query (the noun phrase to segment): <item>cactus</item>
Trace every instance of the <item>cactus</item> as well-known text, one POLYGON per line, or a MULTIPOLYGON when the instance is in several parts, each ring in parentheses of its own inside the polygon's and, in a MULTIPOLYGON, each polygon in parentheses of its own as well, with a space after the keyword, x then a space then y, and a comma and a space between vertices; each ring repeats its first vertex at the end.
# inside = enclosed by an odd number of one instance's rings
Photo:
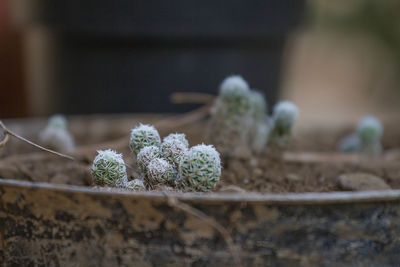
POLYGON ((344 153, 350 153, 359 152, 361 148, 361 144, 359 136, 356 134, 350 134, 342 139, 339 144, 339 151, 343 152, 344 153))
POLYGON ((147 173, 147 167, 148 165, 153 159, 161 157, 160 148, 156 146, 147 146, 140 150, 140 151, 137 156, 137 164, 139 168, 143 175, 144 177, 147 173))
POLYGON ((269 139, 269 136, 271 129, 270 125, 264 120, 265 121, 261 121, 254 126, 255 127, 254 129, 255 131, 252 138, 252 148, 256 153, 260 153, 265 149, 269 139))
POLYGON ((169 141, 172 140, 177 140, 183 143, 186 148, 189 148, 189 143, 187 139, 186 138, 185 134, 179 133, 172 133, 165 137, 164 136, 163 142, 169 141))
POLYGON ((296 105, 289 101, 281 101, 275 105, 272 117, 272 128, 270 138, 272 142, 276 143, 281 146, 286 144, 292 133, 292 129, 294 124, 297 119, 298 115, 298 109, 296 105))
POLYGON ((267 120, 267 105, 264 94, 262 92, 255 90, 251 90, 251 104, 253 108, 253 124, 251 128, 251 138, 250 143, 252 150, 258 153, 262 152, 265 149, 269 139, 270 127, 267 120))
POLYGON ((44 145, 50 148, 61 151, 66 152, 72 152, 75 148, 75 143, 72 135, 68 132, 67 127, 67 122, 65 117, 61 115, 54 115, 50 117, 46 128, 39 133, 39 141, 44 145))
POLYGON ((359 121, 357 132, 360 140, 361 146, 361 152, 371 156, 378 154, 382 151, 382 147, 380 141, 383 134, 383 127, 380 121, 376 118, 372 116, 366 116, 359 121))
POLYGON ((145 190, 145 187, 143 181, 140 179, 133 179, 135 180, 128 181, 124 186, 124 188, 132 190, 139 191, 145 190))
POLYGON ((241 76, 228 76, 222 83, 220 87, 220 92, 215 105, 209 130, 208 136, 211 143, 214 143, 219 151, 228 156, 237 154, 237 151, 244 147, 248 147, 250 135, 250 130, 253 120, 253 109, 251 103, 251 92, 247 83, 241 76))
POLYGON ((180 161, 183 155, 188 149, 188 143, 184 135, 173 134, 166 137, 161 145, 161 152, 163 157, 172 165, 177 169, 180 161))
POLYGON ((60 114, 56 114, 52 116, 49 119, 48 125, 53 126, 51 127, 57 128, 66 129, 67 125, 67 121, 65 116, 60 114))
POLYGON ((253 108, 253 117, 256 122, 262 121, 266 119, 265 118, 267 113, 267 105, 264 94, 262 92, 253 89, 252 91, 251 89, 251 104, 253 108))
POLYGON ((220 155, 212 145, 200 144, 202 145, 197 145, 191 148, 188 152, 184 154, 179 165, 179 171, 178 182, 181 186, 185 188, 189 188, 200 191, 206 191, 214 188, 218 182, 220 178, 221 172, 221 166, 220 155))
POLYGON ((149 187, 153 187, 154 185, 161 184, 166 184, 171 183, 175 180, 176 176, 176 172, 171 164, 163 158, 158 158, 154 159, 148 164, 147 169, 147 174, 144 179, 146 183, 149 187))
POLYGON ((161 139, 159 134, 157 130, 151 125, 140 124, 140 125, 131 130, 130 140, 129 145, 131 151, 137 155, 143 147, 150 146, 155 146, 159 147, 161 143, 161 139))
POLYGON ((112 150, 108 149, 109 150, 99 150, 97 155, 94 160, 91 168, 91 172, 94 184, 101 186, 122 187, 127 183, 127 178, 126 167, 121 154, 119 154, 112 150))

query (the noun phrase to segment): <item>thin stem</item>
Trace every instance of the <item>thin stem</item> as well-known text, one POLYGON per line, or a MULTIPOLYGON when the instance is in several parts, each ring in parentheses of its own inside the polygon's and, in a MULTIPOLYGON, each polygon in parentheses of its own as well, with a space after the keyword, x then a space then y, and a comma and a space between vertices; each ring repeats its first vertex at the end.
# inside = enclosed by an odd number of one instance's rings
POLYGON ((75 160, 75 158, 71 156, 60 153, 41 146, 32 142, 17 134, 10 130, 5 126, 1 120, 0 121, 0 126, 3 130, 3 131, 6 136, 4 140, 0 143, 0 147, 6 143, 8 141, 7 138, 8 135, 12 136, 33 146, 44 151, 57 155, 61 157, 66 158, 71 160, 75 160))

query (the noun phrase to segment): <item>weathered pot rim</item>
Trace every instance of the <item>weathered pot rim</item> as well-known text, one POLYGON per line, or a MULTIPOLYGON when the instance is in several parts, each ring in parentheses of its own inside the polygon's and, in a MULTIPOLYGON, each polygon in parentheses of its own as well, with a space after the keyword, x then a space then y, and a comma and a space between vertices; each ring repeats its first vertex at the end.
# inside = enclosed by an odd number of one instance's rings
POLYGON ((386 190, 374 191, 352 192, 294 193, 271 194, 251 193, 198 193, 160 192, 154 191, 136 192, 121 190, 112 190, 104 188, 94 188, 86 186, 79 186, 34 182, 0 178, 0 186, 18 188, 28 190, 58 191, 58 192, 107 196, 116 196, 137 199, 142 199, 165 200, 169 197, 175 198, 182 201, 193 202, 206 202, 212 204, 227 202, 260 203, 264 204, 285 205, 318 205, 331 204, 354 203, 364 203, 379 202, 400 201, 400 190, 386 190))

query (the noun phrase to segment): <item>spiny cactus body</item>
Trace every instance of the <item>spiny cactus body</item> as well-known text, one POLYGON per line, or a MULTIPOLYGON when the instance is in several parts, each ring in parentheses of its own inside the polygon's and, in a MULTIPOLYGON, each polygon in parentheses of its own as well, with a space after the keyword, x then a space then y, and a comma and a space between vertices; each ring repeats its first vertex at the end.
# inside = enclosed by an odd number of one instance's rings
POLYGON ((154 159, 148 164, 147 169, 147 174, 145 177, 145 181, 149 187, 151 187, 158 184, 166 184, 171 183, 175 180, 176 176, 176 172, 171 164, 163 158, 157 158, 155 159, 154 159))
POLYGON ((274 142, 280 144, 278 145, 283 145, 287 142, 291 135, 293 126, 298 116, 298 110, 297 106, 293 103, 289 101, 281 101, 275 105, 272 118, 272 127, 270 139, 274 142))
POLYGON ((109 150, 99 150, 97 155, 94 160, 91 168, 91 172, 93 181, 96 185, 103 186, 120 187, 125 185, 127 181, 126 167, 121 155, 112 150, 108 149, 109 150))
POLYGON ((381 145, 380 140, 383 134, 383 127, 380 121, 376 117, 370 116, 366 116, 360 120, 357 131, 360 140, 361 146, 361 152, 370 155, 375 155, 380 153, 382 149, 381 145))
POLYGON ((137 156, 137 164, 139 168, 143 175, 146 175, 147 173, 147 167, 150 162, 154 159, 156 158, 160 158, 161 156, 160 148, 156 146, 146 146, 148 147, 143 147, 140 151, 137 156))
POLYGON ((166 138, 168 139, 164 139, 163 143, 161 145, 161 151, 163 158, 165 158, 173 167, 177 168, 182 157, 184 153, 188 150, 188 146, 186 141, 185 143, 178 139, 174 138, 166 138))
POLYGON ((200 191, 206 191, 214 188, 218 182, 220 178, 221 172, 221 163, 219 154, 212 145, 206 145, 202 144, 193 147, 183 156, 179 166, 179 178, 178 182, 182 187, 189 188, 200 191))
POLYGON ((173 140, 177 140, 183 143, 186 148, 189 148, 189 143, 187 139, 186 140, 186 135, 182 133, 172 133, 165 137, 164 136, 163 142, 173 140))
POLYGON ((145 186, 142 180, 140 179, 136 179, 129 181, 125 184, 124 188, 136 191, 140 191, 145 190, 145 186))
POLYGON ((49 120, 48 124, 44 130, 40 132, 39 137, 39 141, 44 145, 52 149, 65 152, 72 152, 75 148, 75 144, 74 139, 67 129, 67 125, 66 118, 61 115, 53 115, 49 120))
POLYGON ((241 76, 230 76, 223 81, 220 87, 220 92, 215 105, 208 135, 211 143, 215 144, 218 150, 227 155, 234 155, 236 150, 239 148, 247 147, 250 136, 250 128, 253 122, 253 109, 251 103, 251 93, 247 83, 241 76))
POLYGON ((151 125, 140 124, 140 125, 131 130, 130 140, 129 145, 131 151, 137 155, 143 147, 150 146, 157 146, 159 147, 161 143, 161 139, 159 134, 157 130, 151 125))

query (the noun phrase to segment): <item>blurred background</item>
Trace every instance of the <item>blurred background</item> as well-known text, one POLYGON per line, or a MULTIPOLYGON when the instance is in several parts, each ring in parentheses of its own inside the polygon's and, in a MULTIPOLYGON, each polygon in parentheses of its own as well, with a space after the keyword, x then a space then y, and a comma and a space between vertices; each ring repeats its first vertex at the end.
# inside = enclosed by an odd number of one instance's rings
POLYGON ((2 94, 0 101, 0 118, 46 116, 54 113, 77 114, 142 112, 185 112, 196 106, 170 104, 169 95, 173 92, 203 92, 215 94, 222 79, 229 74, 241 74, 255 88, 264 91, 270 105, 283 98, 295 101, 301 109, 301 118, 317 122, 330 122, 355 121, 366 113, 383 117, 396 116, 400 110, 400 0, 334 0, 275 0, 253 1, 239 0, 223 1, 97 0, 74 1, 48 0, 0 0, 0 87, 2 94))

